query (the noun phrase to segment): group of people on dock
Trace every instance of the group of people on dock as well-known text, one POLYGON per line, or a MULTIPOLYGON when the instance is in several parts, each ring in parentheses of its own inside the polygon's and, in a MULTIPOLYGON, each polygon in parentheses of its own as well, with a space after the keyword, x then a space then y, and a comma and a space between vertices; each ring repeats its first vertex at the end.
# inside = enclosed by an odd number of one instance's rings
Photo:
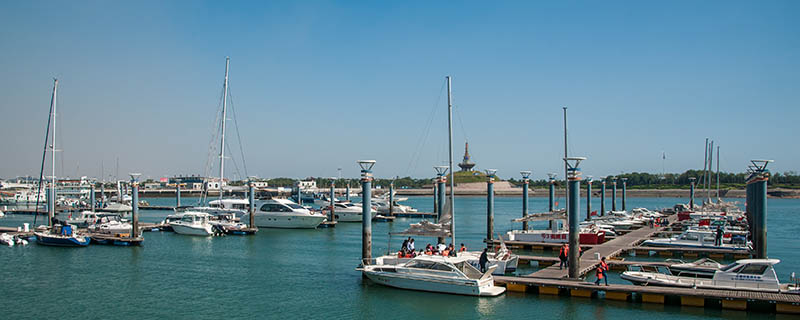
POLYGON ((404 240, 397 254, 397 258, 413 258, 422 255, 434 255, 449 256, 453 257, 457 256, 457 252, 466 252, 467 249, 463 243, 460 244, 460 248, 456 250, 453 244, 445 245, 444 243, 440 243, 435 246, 429 243, 428 243, 424 249, 415 250, 414 238, 409 237, 408 239, 404 240))
MULTIPOLYGON (((559 250, 559 258, 560 262, 559 269, 563 269, 565 267, 569 267, 569 258, 568 260, 569 253, 569 249, 570 249, 568 244, 562 244, 562 245, 559 250)), ((579 245, 578 249, 579 255, 579 257, 582 253, 582 250, 579 245)))

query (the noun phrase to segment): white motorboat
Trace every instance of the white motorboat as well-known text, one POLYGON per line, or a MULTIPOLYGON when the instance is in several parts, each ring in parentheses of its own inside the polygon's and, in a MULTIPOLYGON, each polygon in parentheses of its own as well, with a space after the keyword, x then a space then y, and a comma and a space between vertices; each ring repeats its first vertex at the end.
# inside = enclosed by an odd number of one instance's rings
MULTIPOLYGON (((492 275, 502 275, 515 272, 518 265, 519 256, 511 252, 505 245, 501 238, 501 245, 496 252, 487 252, 488 261, 485 267, 495 267, 492 275)), ((453 258, 457 260, 466 259, 476 269, 480 268, 479 262, 482 251, 466 251, 464 252, 457 252, 455 257, 449 256, 443 258, 448 259, 453 258)), ((386 254, 375 259, 375 264, 380 265, 397 265, 405 263, 414 258, 386 254)), ((442 257, 438 255, 430 255, 434 256, 442 257)))
MULTIPOLYGON (((326 216, 320 213, 313 212, 287 199, 274 199, 256 202, 257 209, 254 216, 254 222, 257 227, 276 228, 315 228, 325 220, 326 216)), ((249 217, 249 212, 242 217, 241 221, 248 221, 249 217)))
POLYGON ((249 200, 246 199, 230 198, 220 199, 209 201, 209 206, 201 206, 188 208, 187 211, 205 212, 215 216, 229 215, 233 215, 237 218, 240 218, 248 212, 249 208, 249 200))
POLYGON ((749 244, 725 243, 724 241, 719 245, 715 245, 715 232, 704 230, 690 229, 685 231, 677 237, 653 239, 647 240, 642 243, 643 246, 670 247, 687 247, 696 248, 719 249, 728 249, 746 251, 750 250, 749 244))
POLYGON ((61 212, 56 215, 56 219, 60 221, 70 225, 74 225, 80 228, 85 228, 90 225, 94 224, 99 220, 99 216, 96 212, 88 211, 79 211, 77 212, 61 212))
POLYGON ((126 203, 116 202, 109 202, 102 208, 98 208, 98 211, 113 212, 131 212, 132 210, 132 206, 126 203))
POLYGON ((210 216, 208 213, 191 211, 187 211, 173 216, 180 219, 169 222, 170 225, 175 233, 187 235, 209 236, 214 234, 212 225, 210 222, 210 216))
POLYGON ((14 237, 6 233, 0 233, 0 245, 6 245, 10 247, 14 246, 15 244, 15 242, 14 237))
POLYGON ((483 274, 471 265, 466 257, 460 258, 450 258, 438 256, 421 256, 412 259, 401 265, 366 265, 358 268, 364 275, 374 282, 384 285, 404 289, 476 296, 497 296, 505 292, 505 288, 494 285, 493 278, 491 274, 496 267, 491 267, 483 274))
POLYGON ((89 225, 87 229, 93 232, 113 235, 128 234, 132 231, 132 224, 129 222, 121 219, 121 217, 113 215, 104 215, 106 216, 101 216, 97 222, 89 225))
POLYGON ((720 289, 743 290, 770 292, 789 292, 793 293, 800 292, 796 285, 781 285, 774 270, 774 265, 781 261, 777 259, 746 259, 739 260, 716 271, 711 279, 686 276, 679 276, 655 272, 633 271, 622 272, 621 278, 630 281, 635 284, 647 285, 693 288, 720 289))
POLYGON ((721 269, 727 265, 720 264, 716 261, 709 258, 703 258, 692 262, 685 262, 681 260, 676 260, 668 259, 667 262, 678 262, 678 263, 670 265, 669 268, 672 274, 680 276, 692 276, 697 277, 712 278, 716 271, 721 269))
MULTIPOLYGON (((564 229, 554 230, 528 229, 530 230, 512 230, 503 235, 503 240, 514 241, 553 243, 568 243, 569 231, 564 229)), ((584 244, 602 244, 605 240, 606 231, 595 226, 580 228, 579 243, 584 244)))
MULTIPOLYGON (((363 208, 360 204, 356 204, 347 202, 338 202, 334 204, 335 220, 341 222, 362 222, 363 212, 363 208)), ((323 208, 323 215, 329 216, 330 212, 330 207, 329 205, 323 208)), ((371 211, 372 219, 377 215, 377 210, 373 207, 371 211)))

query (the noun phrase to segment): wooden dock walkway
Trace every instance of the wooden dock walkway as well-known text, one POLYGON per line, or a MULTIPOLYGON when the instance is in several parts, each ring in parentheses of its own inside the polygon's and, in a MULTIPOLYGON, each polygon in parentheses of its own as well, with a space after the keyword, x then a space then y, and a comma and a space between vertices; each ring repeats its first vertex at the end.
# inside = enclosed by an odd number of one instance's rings
MULTIPOLYGON (((616 270, 623 271, 627 270, 628 266, 636 265, 649 266, 670 266, 679 262, 655 261, 641 261, 617 259, 607 259, 607 263, 612 270, 616 270)), ((523 264, 527 264, 535 261, 541 267, 547 267, 558 264, 560 262, 559 257, 547 256, 518 255, 519 263, 523 264)))
POLYGON ((600 286, 588 282, 564 279, 550 279, 523 277, 494 276, 495 283, 502 286, 513 292, 529 292, 548 295, 566 295, 574 297, 595 298, 603 298, 608 300, 629 301, 639 301, 647 303, 675 303, 685 306, 703 307, 718 306, 725 309, 741 310, 756 309, 763 309, 767 305, 767 311, 782 313, 800 314, 800 295, 794 294, 762 292, 739 290, 727 290, 680 288, 613 284, 608 286, 600 286))
MULTIPOLYGON (((662 231, 668 227, 652 227, 646 226, 635 230, 599 245, 595 245, 588 250, 584 251, 579 260, 580 265, 578 274, 582 275, 596 267, 600 262, 597 256, 601 257, 612 258, 627 250, 634 247, 654 234, 662 231)), ((568 276, 568 268, 560 269, 555 264, 526 276, 527 277, 554 279, 564 278, 568 276)), ((676 221, 678 216, 672 215, 667 218, 670 224, 676 221)))

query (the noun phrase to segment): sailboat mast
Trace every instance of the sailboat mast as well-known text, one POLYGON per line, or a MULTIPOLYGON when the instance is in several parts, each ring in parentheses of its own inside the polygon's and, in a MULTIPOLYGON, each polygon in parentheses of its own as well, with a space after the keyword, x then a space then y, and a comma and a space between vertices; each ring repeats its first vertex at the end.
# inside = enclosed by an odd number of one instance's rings
POLYGON ((566 199, 569 199, 568 174, 568 165, 567 160, 568 156, 567 129, 567 107, 565 106, 563 107, 564 127, 564 159, 565 181, 565 208, 566 212, 569 212, 569 201, 566 201, 566 199))
POLYGON ((450 200, 451 224, 450 228, 451 234, 451 243, 455 246, 455 221, 454 198, 454 186, 453 157, 453 144, 452 115, 452 107, 451 84, 451 76, 446 77, 447 82, 448 100, 448 119, 449 141, 449 155, 450 187, 450 200))
POLYGON ((713 171, 713 158, 714 142, 713 139, 710 143, 709 153, 708 162, 709 160, 708 171, 708 177, 707 200, 710 204, 711 202, 711 189, 710 189, 712 185, 711 182, 712 181, 711 174, 713 171))
POLYGON ((717 166, 716 170, 717 172, 716 176, 717 188, 716 193, 718 202, 721 202, 720 195, 720 171, 719 167, 720 163, 719 150, 720 148, 718 144, 717 149, 717 166))
POLYGON ((51 208, 48 208, 50 212, 49 225, 52 226, 52 220, 55 215, 56 183, 56 136, 57 102, 57 92, 58 80, 54 78, 54 84, 53 95, 52 102, 53 100, 52 117, 53 129, 52 154, 52 170, 51 193, 51 197, 53 197, 53 201, 51 201, 53 205, 51 208))
POLYGON ((220 164, 220 168, 219 195, 219 199, 222 200, 223 196, 223 189, 224 167, 224 158, 225 142, 226 122, 227 104, 228 82, 229 61, 229 57, 226 57, 226 63, 224 83, 223 108, 222 107, 221 130, 220 164))

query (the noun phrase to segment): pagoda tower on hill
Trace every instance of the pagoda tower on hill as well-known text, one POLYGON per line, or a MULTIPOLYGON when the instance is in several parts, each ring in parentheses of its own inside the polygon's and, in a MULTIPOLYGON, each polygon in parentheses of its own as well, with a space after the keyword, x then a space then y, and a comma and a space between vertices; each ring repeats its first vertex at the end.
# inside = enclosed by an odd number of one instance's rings
POLYGON ((461 168, 462 173, 463 172, 469 172, 473 171, 473 169, 475 165, 476 164, 470 161, 470 157, 468 149, 468 142, 466 142, 465 145, 465 151, 463 159, 463 161, 457 165, 461 168))

